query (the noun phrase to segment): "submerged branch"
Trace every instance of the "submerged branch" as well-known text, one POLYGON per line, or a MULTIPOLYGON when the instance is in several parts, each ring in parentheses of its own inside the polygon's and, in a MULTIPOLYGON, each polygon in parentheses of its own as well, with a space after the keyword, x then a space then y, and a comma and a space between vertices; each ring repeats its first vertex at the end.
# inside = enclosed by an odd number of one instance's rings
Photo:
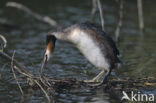
POLYGON ((32 11, 27 7, 19 3, 13 2, 7 2, 6 6, 9 7, 14 7, 20 10, 22 10, 35 18, 40 21, 50 24, 52 26, 58 26, 56 21, 51 18, 47 16, 41 16, 38 14, 32 11))

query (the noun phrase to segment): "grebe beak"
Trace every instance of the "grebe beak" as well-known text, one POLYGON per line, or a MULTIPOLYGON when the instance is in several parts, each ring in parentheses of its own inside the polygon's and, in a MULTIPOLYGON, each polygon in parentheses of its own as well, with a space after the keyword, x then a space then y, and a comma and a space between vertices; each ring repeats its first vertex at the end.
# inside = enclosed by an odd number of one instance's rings
POLYGON ((47 55, 45 53, 44 57, 41 69, 42 70, 46 68, 47 60, 48 62, 47 55))
POLYGON ((48 35, 47 34, 46 46, 46 50, 44 54, 43 63, 42 62, 41 73, 42 71, 42 70, 46 68, 46 65, 54 51, 56 38, 54 37, 56 36, 48 35))
POLYGON ((46 47, 46 50, 44 55, 43 62, 41 70, 45 69, 46 67, 46 65, 54 51, 54 48, 55 46, 52 41, 51 42, 50 41, 46 47))

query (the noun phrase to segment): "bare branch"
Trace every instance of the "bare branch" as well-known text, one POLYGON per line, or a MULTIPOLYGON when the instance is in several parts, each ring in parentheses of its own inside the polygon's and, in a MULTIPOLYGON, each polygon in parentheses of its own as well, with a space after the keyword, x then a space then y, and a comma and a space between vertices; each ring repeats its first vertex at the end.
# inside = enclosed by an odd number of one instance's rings
POLYGON ((92 0, 92 6, 91 15, 91 19, 90 17, 91 21, 93 21, 94 16, 97 9, 97 4, 96 0, 92 0))
POLYGON ((120 0, 120 4, 119 17, 119 21, 117 26, 115 32, 116 41, 118 41, 121 27, 122 26, 123 18, 123 3, 124 5, 123 0, 120 0))
POLYGON ((7 2, 6 6, 9 7, 14 7, 20 10, 22 10, 26 12, 27 13, 40 21, 50 24, 52 26, 58 26, 56 21, 47 16, 41 16, 38 14, 32 11, 27 7, 19 3, 13 2, 7 2))
POLYGON ((138 14, 139 27, 142 32, 144 28, 143 12, 142 1, 143 0, 137 0, 138 14))
POLYGON ((100 16, 102 28, 103 32, 104 30, 104 20, 103 15, 102 6, 100 0, 97 0, 98 9, 99 9, 100 16))

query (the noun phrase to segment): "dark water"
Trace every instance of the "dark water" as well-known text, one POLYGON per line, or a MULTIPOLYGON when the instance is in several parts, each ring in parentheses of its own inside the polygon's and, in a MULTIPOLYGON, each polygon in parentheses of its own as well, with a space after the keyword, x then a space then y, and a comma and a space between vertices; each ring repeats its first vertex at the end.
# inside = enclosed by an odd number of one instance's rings
MULTIPOLYGON (((143 4, 144 10, 145 33, 142 36, 139 31, 138 24, 137 9, 135 0, 126 0, 124 11, 124 15, 123 26, 121 30, 120 37, 120 42, 117 44, 121 54, 121 59, 124 65, 118 69, 113 71, 116 77, 120 78, 121 77, 140 78, 148 76, 151 77, 156 77, 156 36, 156 25, 155 20, 156 16, 155 12, 156 8, 154 0, 144 0, 143 4)), ((6 37, 8 41, 8 45, 5 51, 11 55, 15 49, 16 51, 15 57, 18 60, 36 74, 38 73, 40 67, 45 44, 45 38, 48 31, 54 28, 44 23, 38 21, 31 16, 21 11, 14 8, 7 8, 5 5, 8 0, 0 0, 0 18, 4 18, 10 21, 18 26, 18 29, 7 29, 0 26, 0 33, 6 37)), ((77 49, 71 44, 63 42, 57 42, 55 52, 53 57, 51 61, 49 62, 47 71, 46 69, 44 73, 48 76, 59 78, 75 78, 80 80, 93 78, 99 71, 85 59, 77 49)), ((74 23, 88 21, 90 18, 91 4, 90 0, 36 0, 15 0, 21 3, 32 9, 34 11, 40 14, 49 16, 56 20, 61 26, 68 26, 74 23)), ((16 82, 11 80, 13 78, 12 73, 10 70, 10 64, 0 58, 0 102, 5 103, 15 103, 19 102, 26 103, 46 103, 47 101, 44 95, 41 91, 26 90, 26 92, 23 99, 17 85, 16 86, 16 82)), ((83 102, 110 103, 115 103, 119 102, 118 97, 112 96, 112 93, 106 93, 99 89, 95 90, 84 89, 80 90, 73 90, 67 93, 60 93, 56 96, 52 97, 54 102, 58 103, 59 102, 74 103, 78 102, 83 103, 83 102)), ((114 32, 117 24, 118 18, 118 4, 113 0, 106 0, 102 2, 105 21, 105 31, 109 34, 114 38, 114 32)), ((95 19, 95 23, 100 25, 100 20, 97 12, 95 19)))

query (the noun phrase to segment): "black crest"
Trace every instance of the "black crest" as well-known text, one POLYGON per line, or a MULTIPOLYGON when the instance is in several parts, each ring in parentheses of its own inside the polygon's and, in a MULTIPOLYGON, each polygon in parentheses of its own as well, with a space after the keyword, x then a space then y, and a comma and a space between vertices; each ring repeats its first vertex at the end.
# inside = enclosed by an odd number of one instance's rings
POLYGON ((52 43, 55 44, 56 38, 55 36, 51 35, 47 35, 46 40, 46 46, 50 41, 54 42, 52 43))

